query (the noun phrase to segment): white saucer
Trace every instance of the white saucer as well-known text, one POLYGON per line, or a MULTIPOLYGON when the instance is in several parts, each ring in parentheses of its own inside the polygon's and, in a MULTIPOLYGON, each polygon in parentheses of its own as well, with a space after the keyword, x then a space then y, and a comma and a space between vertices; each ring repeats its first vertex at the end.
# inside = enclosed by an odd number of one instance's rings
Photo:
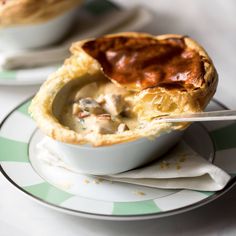
MULTIPOLYGON (((44 136, 36 130, 36 125, 27 112, 30 99, 11 112, 5 119, 1 125, 0 132, 0 168, 4 176, 23 193, 40 203, 63 212, 80 216, 99 219, 114 220, 138 220, 156 218, 176 214, 193 209, 212 201, 222 195, 234 186, 236 182, 235 176, 231 181, 224 189, 218 192, 209 192, 186 190, 171 190, 155 189, 128 184, 118 183, 112 183, 108 181, 101 181, 88 176, 75 173, 64 168, 51 166, 40 161, 36 157, 37 153, 35 147, 36 143, 44 136), (145 194, 138 194, 143 191, 145 194)), ((236 175, 236 159, 235 161, 236 147, 235 136, 236 124, 231 122, 209 122, 204 126, 197 124, 193 125, 186 133, 185 138, 189 145, 203 156, 232 175, 236 175)), ((223 109, 220 105, 214 102, 209 108, 212 109, 223 109)))

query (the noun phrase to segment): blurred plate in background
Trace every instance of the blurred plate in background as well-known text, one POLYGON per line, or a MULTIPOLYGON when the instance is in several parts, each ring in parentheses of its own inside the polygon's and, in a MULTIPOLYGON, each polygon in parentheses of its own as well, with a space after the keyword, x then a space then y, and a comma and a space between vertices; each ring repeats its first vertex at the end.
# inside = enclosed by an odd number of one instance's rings
POLYGON ((72 42, 82 39, 100 36, 107 33, 112 33, 124 31, 138 31, 150 22, 152 18, 151 12, 143 7, 139 6, 129 9, 123 9, 119 6, 107 0, 103 1, 91 0, 86 3, 83 7, 78 8, 77 19, 72 30, 63 41, 53 47, 40 49, 32 51, 24 51, 11 54, 5 56, 2 52, 0 56, 0 64, 4 69, 0 69, 0 85, 15 85, 19 86, 24 85, 35 85, 40 84, 45 81, 49 74, 55 71, 69 55, 69 48, 72 42))

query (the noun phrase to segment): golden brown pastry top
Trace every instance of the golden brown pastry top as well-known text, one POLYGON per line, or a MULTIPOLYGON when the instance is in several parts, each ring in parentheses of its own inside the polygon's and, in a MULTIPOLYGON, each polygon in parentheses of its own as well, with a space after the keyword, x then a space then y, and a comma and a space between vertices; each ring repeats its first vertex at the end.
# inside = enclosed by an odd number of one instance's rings
POLYGON ((140 37, 116 36, 118 37, 104 37, 85 42, 85 43, 82 47, 86 52, 100 63, 104 72, 109 78, 130 89, 137 90, 142 90, 148 88, 157 86, 171 88, 193 88, 201 86, 204 81, 204 67, 202 59, 198 52, 187 47, 184 40, 184 37, 180 38, 172 37, 161 40, 157 40, 148 36, 140 37))
POLYGON ((7 27, 13 25, 30 24, 35 23, 39 23, 44 22, 53 18, 73 8, 80 4, 83 0, 0 0, 0 27, 7 27))

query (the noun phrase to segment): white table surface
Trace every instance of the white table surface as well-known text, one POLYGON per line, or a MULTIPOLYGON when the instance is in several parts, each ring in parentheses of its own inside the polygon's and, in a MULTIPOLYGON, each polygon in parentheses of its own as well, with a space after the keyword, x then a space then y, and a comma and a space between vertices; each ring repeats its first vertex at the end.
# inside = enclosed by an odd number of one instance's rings
MULTIPOLYGON (((32 201, 5 180, 0 173, 0 236, 43 236, 53 235, 57 236, 92 235, 173 235, 236 235, 236 189, 234 189, 219 199, 207 205, 186 213, 160 219, 135 222, 116 222, 95 220, 91 220, 67 215, 47 208, 32 201)), ((156 15, 152 23, 142 30, 156 34, 169 33, 179 33, 191 36, 201 43, 207 50, 214 61, 219 74, 220 80, 218 90, 216 94, 217 98, 231 108, 236 108, 236 80, 235 76, 236 72, 236 1, 232 0, 155 0, 142 0, 136 1, 116 0, 116 2, 128 7, 138 3, 149 7, 156 15)), ((0 86, 0 120, 19 103, 35 93, 38 88, 37 86, 23 87, 14 87, 0 86)))

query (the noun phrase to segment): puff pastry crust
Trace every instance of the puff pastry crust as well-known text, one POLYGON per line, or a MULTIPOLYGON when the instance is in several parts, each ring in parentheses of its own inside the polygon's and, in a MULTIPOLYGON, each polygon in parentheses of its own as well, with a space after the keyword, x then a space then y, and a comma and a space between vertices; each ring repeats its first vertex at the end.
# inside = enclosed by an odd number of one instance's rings
POLYGON ((85 40, 74 43, 71 48, 72 56, 66 60, 63 66, 50 76, 33 99, 29 110, 38 125, 45 134, 59 141, 75 144, 80 144, 89 143, 95 146, 100 146, 109 145, 126 142, 144 137, 154 137, 166 132, 178 129, 183 129, 189 124, 183 123, 158 123, 154 120, 159 116, 182 113, 187 113, 203 111, 206 106, 214 94, 217 86, 218 76, 211 59, 203 48, 193 40, 185 36, 172 34, 156 36, 140 33, 127 32, 125 33, 107 35, 101 38, 85 40), (53 103, 56 96, 64 86, 74 80, 79 80, 87 76, 93 76, 100 72, 116 85, 130 91, 134 94, 133 99, 133 110, 137 116, 138 121, 144 121, 143 125, 136 128, 119 133, 107 134, 90 133, 85 135, 73 130, 59 122, 58 118, 53 113, 53 103))
POLYGON ((45 22, 80 4, 81 4, 82 0, 0 0, 0 27, 5 27, 14 25, 25 24, 29 24, 45 22))

